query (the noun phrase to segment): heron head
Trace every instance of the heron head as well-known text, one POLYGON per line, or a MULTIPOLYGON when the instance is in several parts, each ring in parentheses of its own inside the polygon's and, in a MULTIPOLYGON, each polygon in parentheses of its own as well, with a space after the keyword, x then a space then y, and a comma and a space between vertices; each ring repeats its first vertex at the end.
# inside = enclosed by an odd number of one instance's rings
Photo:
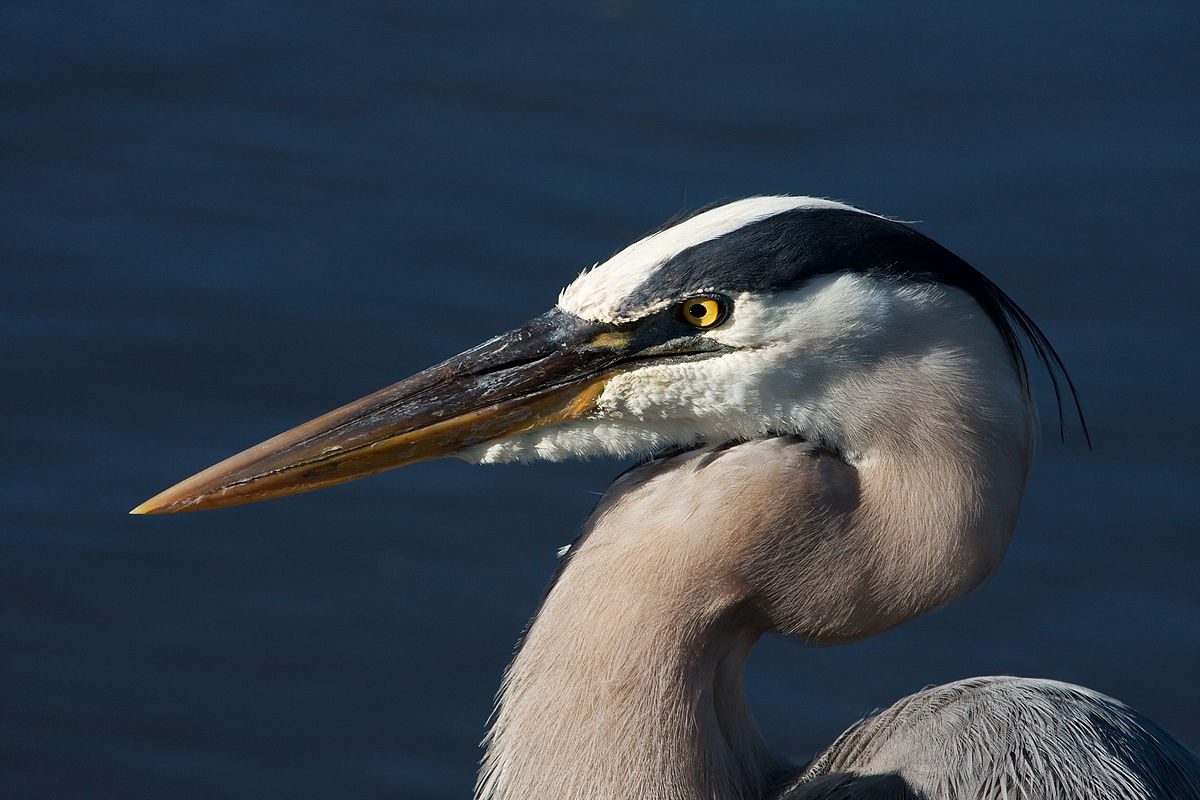
POLYGON ((530 322, 407 379, 247 450, 169 489, 135 509, 135 513, 173 512, 240 504, 332 485, 401 465, 450 454, 478 462, 637 454, 660 448, 748 439, 768 434, 799 434, 853 460, 870 448, 871 431, 922 387, 944 380, 995 415, 1024 413, 1028 400, 1017 330, 1031 337, 1039 354, 1057 357, 1031 321, 995 285, 949 251, 905 225, 831 201, 799 197, 755 197, 711 208, 669 224, 585 272, 563 290, 555 308, 530 322), (921 370, 930 380, 911 384, 896 378, 921 370))

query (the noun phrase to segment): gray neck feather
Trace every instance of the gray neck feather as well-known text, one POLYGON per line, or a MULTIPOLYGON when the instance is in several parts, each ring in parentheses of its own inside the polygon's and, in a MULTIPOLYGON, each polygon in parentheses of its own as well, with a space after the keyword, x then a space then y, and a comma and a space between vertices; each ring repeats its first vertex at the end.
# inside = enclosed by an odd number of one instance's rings
POLYGON ((750 798, 784 766, 764 745, 747 707, 741 683, 744 660, 765 626, 739 598, 740 592, 694 562, 695 572, 664 571, 661 555, 644 537, 621 536, 622 521, 610 516, 595 525, 548 596, 506 676, 489 741, 478 795, 488 798, 750 798))

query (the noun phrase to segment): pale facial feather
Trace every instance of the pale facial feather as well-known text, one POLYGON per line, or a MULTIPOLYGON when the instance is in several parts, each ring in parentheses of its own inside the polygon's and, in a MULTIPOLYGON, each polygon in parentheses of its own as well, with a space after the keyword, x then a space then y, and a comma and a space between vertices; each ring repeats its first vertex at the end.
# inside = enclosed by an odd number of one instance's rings
POLYGON ((734 310, 730 320, 705 335, 737 349, 730 353, 695 361, 646 365, 615 376, 606 386, 591 417, 534 431, 465 451, 461 457, 481 463, 643 454, 665 446, 747 439, 770 433, 794 433, 832 448, 852 460, 868 450, 873 436, 892 414, 903 413, 911 404, 870 381, 871 373, 885 363, 893 369, 898 360, 932 380, 981 396, 1006 398, 997 414, 1024 413, 1025 399, 1000 338, 977 304, 962 291, 934 284, 891 283, 860 274, 845 273, 820 277, 800 288, 769 295, 741 293, 733 297, 734 310))

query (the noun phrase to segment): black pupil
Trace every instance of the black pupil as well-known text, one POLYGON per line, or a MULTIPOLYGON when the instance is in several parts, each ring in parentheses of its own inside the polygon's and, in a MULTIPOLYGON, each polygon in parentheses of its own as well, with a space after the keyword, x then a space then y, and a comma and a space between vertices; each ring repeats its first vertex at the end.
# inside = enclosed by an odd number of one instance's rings
POLYGON ((689 307, 689 313, 694 317, 701 320, 704 319, 707 313, 707 309, 703 304, 695 303, 689 307))

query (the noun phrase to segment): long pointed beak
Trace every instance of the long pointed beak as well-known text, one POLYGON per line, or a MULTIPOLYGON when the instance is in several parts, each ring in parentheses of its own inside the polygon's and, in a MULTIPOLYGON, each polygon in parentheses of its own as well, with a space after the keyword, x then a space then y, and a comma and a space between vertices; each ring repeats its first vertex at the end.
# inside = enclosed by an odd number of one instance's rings
POLYGON ((587 415, 594 406, 606 383, 643 344, 631 327, 589 322, 556 310, 410 378, 322 416, 242 452, 170 488, 133 509, 134 514, 167 513, 224 507, 268 499, 330 486, 406 464, 451 455, 470 447, 587 415))

